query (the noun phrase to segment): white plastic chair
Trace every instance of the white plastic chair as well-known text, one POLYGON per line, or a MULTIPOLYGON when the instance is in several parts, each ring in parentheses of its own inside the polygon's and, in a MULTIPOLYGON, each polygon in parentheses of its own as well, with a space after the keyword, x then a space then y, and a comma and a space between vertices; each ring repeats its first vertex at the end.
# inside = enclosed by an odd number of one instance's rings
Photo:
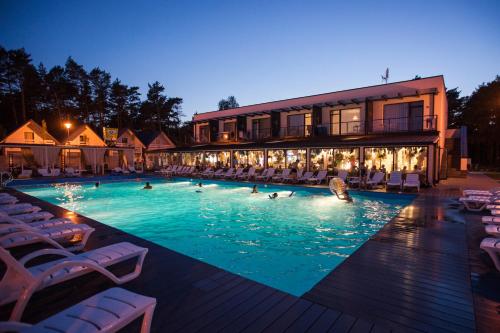
MULTIPOLYGON (((99 272, 117 284, 122 284, 132 280, 140 275, 144 259, 149 249, 126 242, 122 242, 78 254, 74 254, 59 246, 55 249, 48 248, 35 251, 17 260, 6 249, 0 248, 0 258, 5 264, 7 268, 3 278, 0 282, 0 305, 7 304, 17 299, 29 299, 33 293, 44 288, 64 282, 93 271, 99 272), (137 258, 134 270, 131 272, 119 277, 105 268, 107 267, 133 258, 137 258), (64 258, 29 267, 25 267, 28 262, 43 255, 58 255, 64 258)), ((26 304, 17 303, 12 313, 22 313, 26 304)), ((18 317, 10 318, 17 321, 18 317)), ((50 244, 57 247, 57 243, 50 244)))
POLYGON ((140 295, 121 288, 111 288, 91 297, 52 316, 34 325, 19 322, 29 299, 19 300, 17 308, 22 309, 12 313, 10 322, 0 322, 0 332, 17 331, 25 333, 32 333, 49 332, 46 328, 50 328, 50 332, 80 333, 106 333, 117 332, 129 324, 136 319, 143 316, 140 333, 149 333, 157 299, 140 295))

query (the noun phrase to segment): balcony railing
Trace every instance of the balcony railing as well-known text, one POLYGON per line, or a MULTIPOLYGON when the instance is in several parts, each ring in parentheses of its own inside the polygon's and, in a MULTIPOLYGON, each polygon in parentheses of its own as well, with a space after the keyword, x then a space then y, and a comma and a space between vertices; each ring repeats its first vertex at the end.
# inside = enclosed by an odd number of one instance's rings
MULTIPOLYGON (((413 132, 435 131, 437 128, 437 115, 430 116, 404 117, 377 119, 368 122, 360 121, 354 121, 331 123, 322 124, 314 126, 309 125, 299 126, 290 126, 280 128, 278 135, 274 135, 271 128, 254 129, 246 133, 245 139, 251 141, 262 141, 280 138, 300 138, 312 136, 358 135, 382 133, 413 132)), ((236 138, 232 138, 229 132, 221 132, 216 139, 218 141, 232 141, 236 138), (229 139, 226 138, 229 133, 229 139)), ((210 141, 208 137, 201 137, 198 142, 201 143, 207 143, 210 141)))

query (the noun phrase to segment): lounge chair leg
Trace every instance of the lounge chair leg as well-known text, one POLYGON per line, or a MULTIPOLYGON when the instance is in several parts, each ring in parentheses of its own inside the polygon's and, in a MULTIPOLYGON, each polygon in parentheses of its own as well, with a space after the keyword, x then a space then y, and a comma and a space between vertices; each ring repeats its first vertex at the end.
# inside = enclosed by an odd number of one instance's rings
POLYGON ((486 253, 487 252, 494 263, 495 266, 498 271, 500 271, 500 260, 496 252, 490 249, 485 249, 486 253))
POLYGON ((154 312, 156 304, 156 303, 147 308, 144 314, 143 320, 141 325, 141 329, 140 332, 143 333, 149 333, 154 312))

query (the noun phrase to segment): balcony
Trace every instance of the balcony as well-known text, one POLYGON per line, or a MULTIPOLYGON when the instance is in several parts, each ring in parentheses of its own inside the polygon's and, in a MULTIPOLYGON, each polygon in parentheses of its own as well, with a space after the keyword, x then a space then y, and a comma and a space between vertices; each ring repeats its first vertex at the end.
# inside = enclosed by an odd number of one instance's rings
MULTIPOLYGON (((410 117, 404 117, 377 119, 368 122, 360 121, 354 121, 331 123, 322 124, 314 126, 310 125, 281 127, 276 135, 271 128, 254 129, 251 131, 247 131, 244 140, 259 142, 276 139, 293 138, 304 138, 314 136, 330 136, 353 135, 378 134, 387 133, 420 132, 433 131, 437 130, 437 115, 430 116, 410 117)), ((215 141, 222 142, 229 142, 240 141, 233 132, 220 132, 215 141)), ((212 142, 208 136, 202 136, 196 143, 207 143, 212 142)))

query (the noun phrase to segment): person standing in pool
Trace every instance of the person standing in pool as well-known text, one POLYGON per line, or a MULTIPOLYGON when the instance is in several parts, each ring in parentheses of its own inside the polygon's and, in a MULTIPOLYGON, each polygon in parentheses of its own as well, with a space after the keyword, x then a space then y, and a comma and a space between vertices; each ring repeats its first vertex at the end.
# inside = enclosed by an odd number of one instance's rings
POLYGON ((146 182, 146 184, 143 189, 147 189, 148 190, 152 189, 152 187, 149 182, 146 182))
POLYGON ((258 189, 256 183, 253 187, 253 188, 251 193, 254 194, 258 193, 258 189))
POLYGON ((203 185, 200 181, 198 184, 198 188, 199 186, 200 188, 204 186, 203 185))
POLYGON ((98 182, 95 183, 95 188, 98 188, 100 185, 100 183, 98 182))

